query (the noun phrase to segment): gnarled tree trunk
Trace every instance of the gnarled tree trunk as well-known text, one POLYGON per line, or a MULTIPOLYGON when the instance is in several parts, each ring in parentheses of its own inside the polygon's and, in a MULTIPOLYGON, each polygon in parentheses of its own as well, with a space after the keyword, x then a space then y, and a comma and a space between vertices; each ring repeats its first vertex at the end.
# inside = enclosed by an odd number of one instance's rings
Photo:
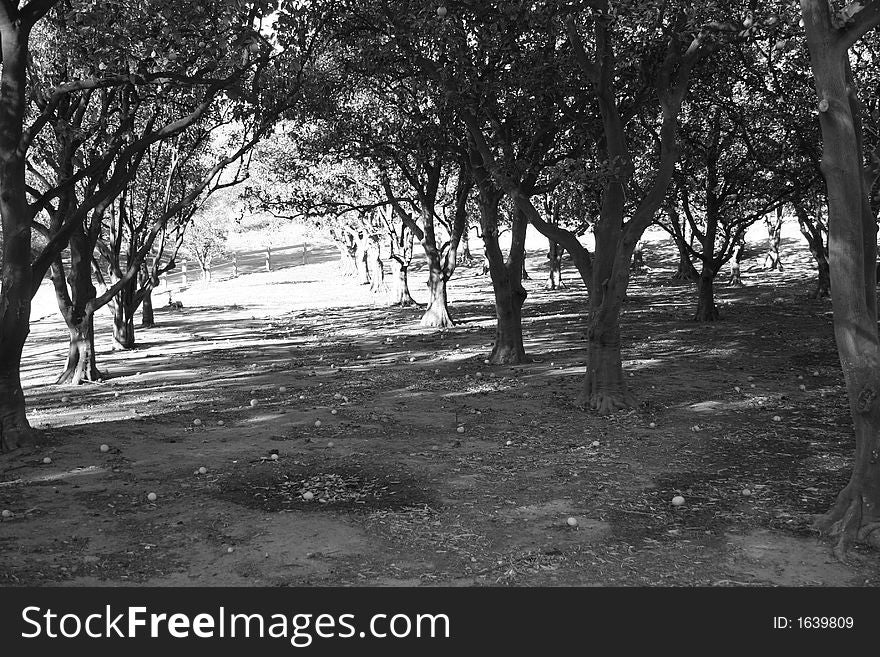
POLYGON ((847 29, 838 28, 831 15, 829 4, 824 0, 800 0, 817 93, 820 125, 824 144, 821 166, 828 189, 829 262, 831 275, 835 335, 848 395, 855 433, 855 460, 849 482, 839 494, 832 508, 816 522, 819 529, 837 538, 836 553, 841 558, 852 541, 861 541, 880 549, 880 343, 876 293, 877 226, 870 207, 864 160, 860 106, 848 56, 849 48, 862 34, 880 24, 880 12, 876 1, 858 9, 847 29))
POLYGON ((429 303, 419 323, 425 327, 444 328, 452 326, 454 323, 449 313, 446 284, 447 282, 443 272, 439 252, 425 248, 429 264, 429 275, 427 283, 429 294, 429 303))

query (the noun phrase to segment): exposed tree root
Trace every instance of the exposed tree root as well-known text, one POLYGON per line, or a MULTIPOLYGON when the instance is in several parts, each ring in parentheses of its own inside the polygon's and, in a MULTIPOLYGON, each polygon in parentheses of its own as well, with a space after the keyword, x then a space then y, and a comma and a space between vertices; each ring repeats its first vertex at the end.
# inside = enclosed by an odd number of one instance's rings
POLYGON ((65 369, 56 381, 56 385, 79 385, 85 383, 96 383, 108 378, 106 372, 102 372, 96 368, 90 367, 84 371, 77 365, 65 369))
POLYGON ((429 307, 423 316, 420 321, 420 326, 428 328, 448 328, 454 326, 455 323, 446 309, 439 310, 429 307))
POLYGON ((582 393, 577 401, 577 405, 582 408, 591 410, 596 412, 600 415, 609 415, 621 410, 625 410, 631 408, 636 405, 637 401, 635 395, 626 390, 619 392, 598 391, 590 394, 582 393))
POLYGON ((855 542, 880 550, 880 520, 866 518, 864 511, 869 504, 862 496, 857 487, 850 483, 841 491, 835 504, 829 512, 818 517, 814 523, 814 527, 822 534, 836 540, 833 550, 834 556, 841 561, 845 561, 848 550, 855 542))
POLYGON ((525 350, 521 347, 504 347, 499 350, 496 346, 490 355, 489 360, 490 364, 495 365, 511 365, 522 364, 525 360, 525 350))
POLYGON ((34 430, 27 424, 23 427, 14 425, 13 423, 4 423, 0 422, 0 453, 7 453, 15 449, 24 447, 33 444, 36 436, 34 430))

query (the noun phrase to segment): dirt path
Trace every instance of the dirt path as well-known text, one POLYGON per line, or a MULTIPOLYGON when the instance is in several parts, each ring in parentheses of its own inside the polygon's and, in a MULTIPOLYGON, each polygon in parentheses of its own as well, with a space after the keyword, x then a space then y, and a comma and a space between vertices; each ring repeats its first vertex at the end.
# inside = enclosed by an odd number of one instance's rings
MULTIPOLYGON (((570 404, 580 383, 582 286, 549 293, 531 280, 525 325, 527 353, 534 361, 519 367, 489 367, 483 363, 494 335, 490 286, 477 267, 461 270, 450 289, 458 327, 442 332, 417 328, 418 309, 384 309, 351 281, 335 281, 331 259, 185 291, 182 311, 159 310, 157 328, 140 332, 141 347, 125 354, 101 348, 99 365, 111 375, 105 383, 72 389, 50 385, 63 354, 63 329, 51 316, 34 325, 25 374, 34 425, 42 429, 41 446, 0 460, 0 506, 15 514, 0 524, 1 584, 302 585, 316 584, 535 585, 879 585, 880 567, 876 555, 855 549, 848 564, 838 564, 810 529, 811 515, 827 508, 847 477, 853 441, 830 326, 830 303, 804 299, 812 274, 803 251, 786 253, 791 274, 746 274, 747 288, 718 287, 725 321, 706 325, 692 324, 693 289, 670 285, 657 244, 647 250, 650 275, 636 278, 624 314, 625 366, 641 402, 637 409, 601 419, 570 404), (669 503, 676 494, 686 499, 680 508, 669 503)), ((538 279, 543 254, 533 253, 528 268, 538 279)))

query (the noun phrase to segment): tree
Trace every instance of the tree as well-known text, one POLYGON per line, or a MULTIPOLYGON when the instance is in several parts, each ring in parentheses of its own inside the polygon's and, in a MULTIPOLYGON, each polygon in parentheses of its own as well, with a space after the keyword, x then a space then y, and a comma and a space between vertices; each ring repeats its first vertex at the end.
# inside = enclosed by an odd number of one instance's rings
POLYGON ((862 109, 849 58, 850 48, 880 24, 880 0, 841 5, 823 0, 800 0, 816 91, 816 98, 823 143, 822 168, 828 192, 828 247, 835 335, 847 390, 856 438, 855 460, 850 480, 830 510, 816 522, 821 530, 837 538, 835 551, 841 558, 852 541, 861 541, 880 549, 880 395, 880 337, 878 327, 876 282, 877 226, 870 204, 870 182, 866 171, 862 127, 862 109))
MULTIPOLYGON (((266 1, 204 4, 192 12, 168 0, 117 4, 113 20, 127 18, 125 37, 101 30, 106 18, 99 3, 83 2, 66 17, 78 22, 76 35, 95 38, 89 54, 101 63, 86 71, 86 76, 59 80, 72 71, 49 71, 45 77, 52 85, 40 89, 41 76, 28 73, 28 57, 38 71, 39 52, 31 48, 31 36, 37 22, 58 4, 56 0, 34 0, 22 7, 7 1, 0 3, 0 39, 4 56, 0 97, 0 211, 3 223, 3 283, 0 305, 0 449, 16 445, 30 433, 19 374, 22 348, 28 332, 31 299, 44 276, 88 217, 118 195, 133 176, 145 151, 152 145, 180 133, 203 118, 221 97, 239 108, 238 117, 250 131, 246 138, 215 162, 181 202, 184 206, 195 200, 221 170, 244 155, 290 104, 301 97, 295 91, 302 78, 302 63, 311 58, 325 15, 315 3, 307 13, 282 11, 280 20, 302 29, 289 29, 289 42, 296 45, 295 51, 273 51, 253 26, 259 17, 273 8, 266 1), (154 112, 141 115, 135 124, 127 111, 119 112, 119 122, 108 126, 109 143, 96 149, 96 158, 56 183, 43 176, 49 187, 38 191, 29 186, 25 174, 29 151, 48 125, 59 125, 56 120, 68 99, 101 96, 94 89, 121 90, 120 108, 133 88, 146 90, 134 99, 140 108, 167 91, 185 89, 190 93, 178 93, 177 103, 152 104, 154 112), (49 226, 50 234, 38 255, 31 257, 33 221, 43 211, 54 212, 62 223, 49 226), (177 52, 193 24, 210 27, 213 43, 177 52), (90 185, 88 197, 60 216, 73 190, 80 184, 90 185), (32 116, 27 116, 27 101, 34 101, 32 116), (299 66, 292 75, 290 69, 291 60, 299 66)), ((92 304, 100 307, 140 274, 143 262, 168 219, 181 208, 179 203, 153 223, 143 246, 127 264, 127 272, 92 304)))
POLYGON ((666 229, 675 236, 681 250, 701 264, 698 281, 698 301, 694 320, 713 321, 720 318, 714 300, 714 283, 721 268, 742 251, 745 233, 750 226, 775 211, 781 215, 782 204, 796 192, 787 176, 779 176, 765 166, 764 162, 777 162, 786 157, 785 141, 779 139, 779 130, 762 101, 762 94, 752 90, 762 88, 767 69, 755 41, 730 46, 701 67, 699 83, 695 85, 684 105, 680 129, 681 152, 671 201, 682 209, 667 214, 676 224, 666 229), (694 240, 682 239, 688 227, 694 240))

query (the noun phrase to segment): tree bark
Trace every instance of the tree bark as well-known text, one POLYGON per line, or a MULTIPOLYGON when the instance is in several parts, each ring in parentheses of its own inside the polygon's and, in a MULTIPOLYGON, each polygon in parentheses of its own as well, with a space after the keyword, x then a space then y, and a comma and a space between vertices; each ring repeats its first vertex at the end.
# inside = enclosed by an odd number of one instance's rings
POLYGON ((741 263, 745 247, 744 241, 741 239, 735 244, 731 261, 731 274, 728 283, 729 286, 742 287, 743 285, 741 277, 741 263))
POLYGON ((816 284, 810 297, 816 299, 830 297, 831 291, 830 269, 828 261, 827 228, 818 214, 820 210, 819 203, 816 204, 816 214, 811 216, 804 204, 800 203, 793 203, 801 231, 808 243, 809 249, 817 264, 817 279, 816 284))
POLYGON ((641 274, 647 269, 644 262, 643 247, 642 243, 640 240, 637 244, 633 254, 633 258, 631 266, 631 272, 634 274, 641 274))
POLYGON ((155 318, 152 300, 152 290, 148 290, 144 296, 142 304, 142 319, 141 326, 145 328, 151 328, 155 326, 155 318))
POLYGON ((590 320, 590 327, 588 333, 587 358, 587 369, 579 404, 595 410, 600 414, 608 414, 635 404, 635 398, 629 390, 624 377, 622 366, 619 321, 614 314, 598 312, 590 320))
POLYGON ((848 58, 849 47, 865 32, 878 24, 878 8, 875 2, 856 14, 854 23, 844 30, 834 25, 828 3, 824 0, 800 0, 817 93, 820 125, 824 144, 821 166, 828 190, 829 261, 831 277, 835 335, 849 400, 855 435, 855 460, 849 482, 839 494, 832 508, 817 520, 816 527, 837 539, 835 553, 842 559, 850 544, 858 540, 880 549, 880 339, 877 322, 876 263, 876 222, 870 207, 864 162, 860 106, 848 58))
POLYGON ((458 257, 458 263, 466 266, 473 265, 474 259, 469 247, 469 231, 466 226, 462 233, 461 244, 461 250, 458 257))
MULTIPOLYGON (((698 283, 698 302, 694 320, 703 322, 708 321, 717 321, 720 317, 714 301, 714 279, 716 275, 716 260, 715 255, 717 230, 719 222, 713 195, 708 194, 705 221, 706 225, 704 232, 700 235, 702 266, 698 283)), ((710 177, 713 185, 714 179, 710 177)))
POLYGON ((774 219, 765 218, 765 224, 768 230, 768 249, 763 266, 764 270, 775 271, 773 270, 783 271, 783 267, 779 250, 781 242, 781 232, 783 221, 782 207, 779 207, 776 211, 774 219))
POLYGON ((113 336, 114 348, 125 350, 134 349, 135 343, 134 311, 136 307, 135 298, 136 290, 135 279, 128 284, 124 286, 117 294, 112 305, 113 327, 113 336))
POLYGON ((398 258, 391 258, 393 284, 392 288, 391 301, 393 305, 398 305, 404 307, 409 307, 417 304, 411 295, 408 284, 408 265, 403 264, 398 258))
POLYGON ((698 303, 696 312, 694 318, 695 321, 705 322, 710 321, 716 321, 721 318, 715 304, 714 295, 714 274, 710 271, 700 275, 698 282, 698 303))
MULTIPOLYGON (((495 341, 489 359, 492 364, 516 364, 524 362, 526 358, 522 334, 522 308, 527 295, 522 283, 525 238, 528 221, 526 213, 517 206, 512 217, 512 236, 510 249, 506 263, 499 242, 499 205, 505 193, 493 181, 488 171, 479 162, 487 154, 472 153, 473 173, 478 190, 477 202, 479 207, 485 260, 492 283, 496 310, 496 332, 495 341)), ((524 201, 531 204, 529 198, 524 201)))
POLYGON ((94 343, 94 304, 96 296, 96 289, 92 280, 91 262, 92 258, 92 245, 84 231, 78 230, 73 233, 69 241, 70 255, 70 265, 66 282, 61 257, 57 257, 51 268, 51 275, 60 311, 69 332, 69 349, 64 369, 55 383, 78 385, 82 383, 98 381, 102 376, 97 367, 94 343))
POLYGON ((670 225, 673 231, 672 237, 679 254, 679 260, 677 269, 671 278, 672 280, 694 282, 699 279, 699 274, 691 259, 689 246, 687 242, 686 231, 686 222, 683 221, 674 203, 670 203, 667 207, 667 212, 669 219, 670 225))
POLYGON ((483 237, 494 294, 497 323, 495 341, 489 359, 491 364, 518 364, 524 362, 526 357, 522 332, 522 309, 528 293, 522 285, 525 234, 528 222, 524 214, 517 208, 512 218, 512 236, 510 249, 506 263, 498 241, 498 204, 502 196, 500 192, 494 193, 487 190, 481 193, 480 207, 483 226, 483 237))
POLYGON ((546 287, 548 290, 562 289, 566 288, 562 275, 562 260, 564 252, 564 248, 556 241, 548 238, 549 247, 548 250, 548 260, 549 264, 548 281, 546 287))
POLYGON ((97 382, 103 377, 97 368, 96 363, 94 340, 94 316, 89 312, 80 322, 69 327, 70 339, 68 355, 64 370, 55 383, 77 385, 87 382, 97 382))
POLYGON ((25 112, 27 43, 30 28, 9 16, 11 3, 6 3, 0 22, 0 46, 2 50, 2 85, 0 89, 0 214, 3 234, 2 281, 0 288, 0 451, 20 446, 33 435, 25 413, 25 398, 21 387, 20 370, 23 347, 28 336, 32 297, 35 283, 30 260, 32 228, 27 205, 24 152, 20 147, 25 112))
POLYGON ((429 276, 427 284, 429 292, 429 301, 425 312, 420 321, 420 326, 435 328, 446 328, 454 325, 448 307, 446 279, 443 273, 440 261, 439 253, 430 254, 426 248, 429 264, 429 276))
POLYGON ((366 259, 368 268, 370 284, 370 291, 375 294, 381 294, 387 292, 387 285, 385 281, 384 264, 381 258, 380 246, 378 237, 371 235, 368 239, 368 245, 366 251, 366 259))

